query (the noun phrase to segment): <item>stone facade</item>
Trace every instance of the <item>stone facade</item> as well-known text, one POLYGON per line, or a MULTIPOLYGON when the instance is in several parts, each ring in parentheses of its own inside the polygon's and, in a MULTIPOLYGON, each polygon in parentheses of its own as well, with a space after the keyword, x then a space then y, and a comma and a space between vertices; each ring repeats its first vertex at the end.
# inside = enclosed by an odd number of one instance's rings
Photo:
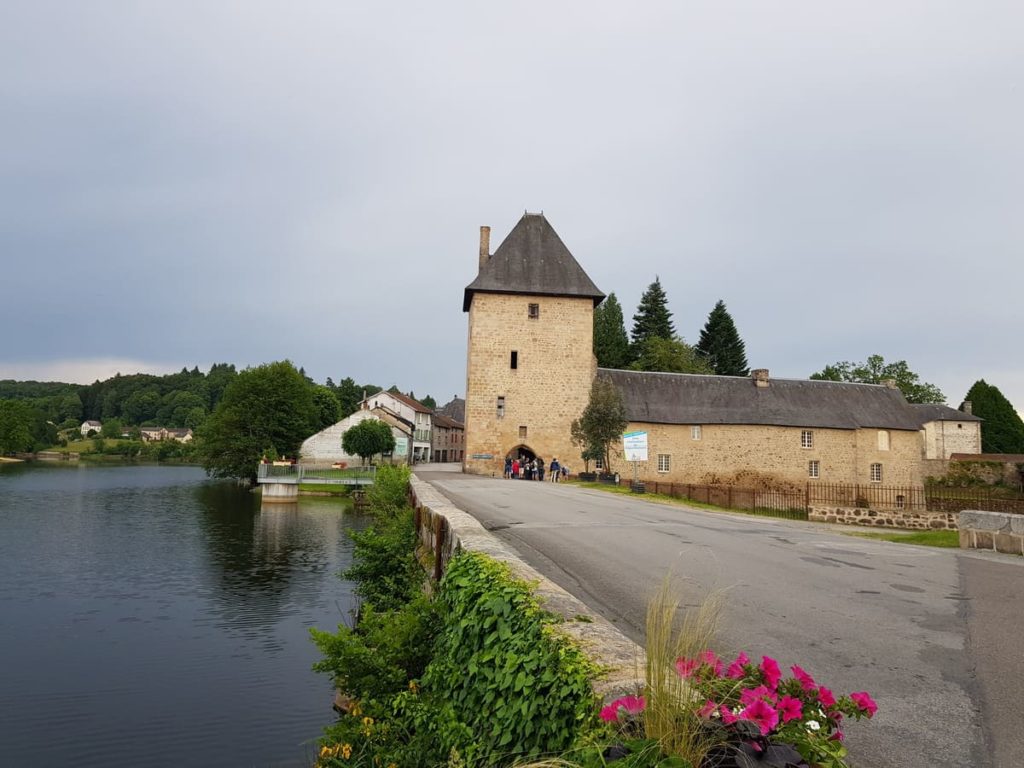
POLYGON ((553 457, 579 457, 570 440, 570 425, 585 408, 596 369, 596 360, 592 351, 593 327, 593 299, 586 298, 475 293, 470 307, 467 370, 465 472, 501 475, 505 456, 524 448, 549 461, 553 457), (530 316, 530 304, 536 305, 536 317, 530 316), (499 413, 499 397, 504 405, 499 413))
POLYGON ((880 509, 811 506, 808 511, 808 520, 816 522, 921 530, 957 530, 959 514, 955 512, 914 511, 897 509, 880 509))
POLYGON ((923 424, 924 459, 937 460, 948 459, 955 453, 977 454, 981 452, 981 421, 934 421, 923 424))
MULTIPOLYGON (((642 430, 648 432, 648 461, 640 463, 638 475, 651 480, 707 485, 726 484, 749 488, 803 489, 807 482, 865 484, 872 483, 871 464, 881 464, 881 485, 920 485, 920 435, 917 431, 861 429, 856 430, 725 424, 684 425, 631 423, 626 431, 642 430), (811 478, 809 468, 810 461, 818 461, 818 478, 811 478), (802 447, 804 431, 810 431, 810 448, 802 447)), ((632 476, 632 466, 620 457, 612 459, 611 470, 625 476, 632 476)))

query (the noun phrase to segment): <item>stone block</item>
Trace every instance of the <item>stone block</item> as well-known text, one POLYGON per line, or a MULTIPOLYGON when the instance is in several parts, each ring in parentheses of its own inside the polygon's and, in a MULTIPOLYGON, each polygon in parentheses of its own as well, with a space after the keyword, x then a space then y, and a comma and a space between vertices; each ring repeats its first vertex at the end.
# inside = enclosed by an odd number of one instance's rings
POLYGON ((1004 513, 1000 513, 971 510, 965 510, 960 512, 960 527, 966 529, 995 532, 1001 530, 1009 525, 1009 516, 1004 513))
POLYGON ((1024 554, 1024 537, 1008 533, 997 533, 995 536, 995 549, 999 552, 1003 553, 1020 555, 1024 554))
POLYGON ((959 548, 973 548, 973 537, 972 532, 961 529, 959 532, 959 548))
POLYGON ((978 530, 973 532, 974 540, 974 548, 991 550, 994 549, 994 534, 989 531, 982 531, 978 530))
POLYGON ((1014 534, 1024 536, 1024 514, 1010 514, 1010 532, 1014 534))

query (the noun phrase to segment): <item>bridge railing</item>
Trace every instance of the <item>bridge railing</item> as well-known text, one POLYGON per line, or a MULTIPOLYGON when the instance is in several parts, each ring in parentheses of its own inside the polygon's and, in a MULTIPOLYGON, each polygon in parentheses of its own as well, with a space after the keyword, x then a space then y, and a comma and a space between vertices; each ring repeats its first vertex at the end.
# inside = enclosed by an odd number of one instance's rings
POLYGON ((285 465, 275 465, 271 463, 259 463, 257 476, 260 481, 276 479, 298 482, 317 482, 324 483, 360 480, 372 483, 375 478, 376 466, 348 467, 344 468, 322 467, 309 467, 295 464, 285 465))

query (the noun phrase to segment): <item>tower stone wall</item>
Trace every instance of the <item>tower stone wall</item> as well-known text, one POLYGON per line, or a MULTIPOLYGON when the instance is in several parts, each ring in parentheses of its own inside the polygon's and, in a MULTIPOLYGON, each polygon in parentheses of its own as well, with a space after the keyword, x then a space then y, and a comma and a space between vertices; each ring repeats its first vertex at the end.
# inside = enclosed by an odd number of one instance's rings
POLYGON ((501 476, 505 457, 521 445, 544 459, 546 466, 554 456, 573 467, 579 464, 579 450, 570 443, 570 426, 586 406, 597 365, 593 352, 593 298, 482 293, 475 293, 469 309, 464 470, 471 473, 501 476), (504 400, 499 413, 499 398, 504 400))

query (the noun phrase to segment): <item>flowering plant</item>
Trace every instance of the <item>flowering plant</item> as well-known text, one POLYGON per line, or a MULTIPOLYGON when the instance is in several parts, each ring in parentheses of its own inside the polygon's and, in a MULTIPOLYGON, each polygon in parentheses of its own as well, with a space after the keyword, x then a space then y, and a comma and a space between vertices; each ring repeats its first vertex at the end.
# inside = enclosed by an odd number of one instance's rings
MULTIPOLYGON (((806 768, 810 765, 826 768, 845 768, 846 751, 841 728, 845 716, 857 719, 873 716, 878 707, 867 692, 857 692, 838 697, 798 665, 791 666, 792 676, 784 678, 777 661, 767 656, 755 665, 744 652, 727 666, 713 651, 704 651, 695 658, 680 657, 674 662, 675 671, 688 688, 687 716, 697 719, 710 738, 705 741, 709 746, 701 764, 707 768, 806 768)), ((601 710, 601 720, 619 725, 624 734, 641 729, 646 702, 643 696, 628 696, 613 701, 601 710)))
POLYGON ((810 674, 796 664, 790 668, 792 676, 785 678, 776 660, 765 655, 757 665, 742 651, 728 666, 711 651, 704 651, 697 659, 678 658, 675 670, 690 686, 696 697, 697 716, 724 731, 726 745, 712 752, 715 765, 729 765, 728 756, 738 766, 755 764, 784 766, 805 764, 841 768, 847 753, 841 728, 844 717, 859 719, 873 716, 878 707, 867 692, 857 692, 838 697, 826 686, 818 684, 810 674))

